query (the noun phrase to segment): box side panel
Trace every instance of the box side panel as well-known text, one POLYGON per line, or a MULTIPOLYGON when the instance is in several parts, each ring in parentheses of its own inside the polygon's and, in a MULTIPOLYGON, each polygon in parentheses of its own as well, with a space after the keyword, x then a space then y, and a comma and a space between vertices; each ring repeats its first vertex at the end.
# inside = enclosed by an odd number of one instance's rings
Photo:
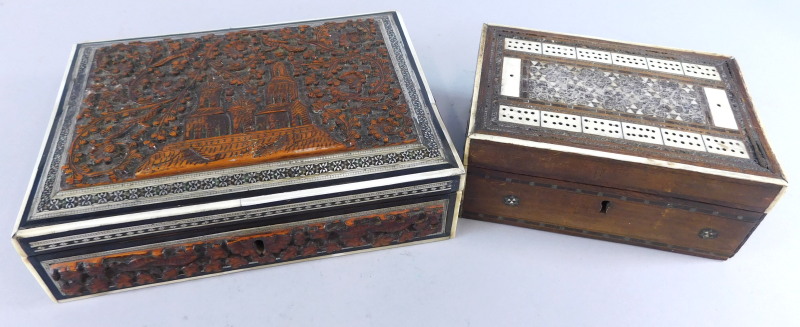
POLYGON ((463 211, 463 217, 596 238, 690 254, 721 259, 733 256, 762 218, 763 214, 664 197, 587 185, 472 168, 469 173, 463 211))
POLYGON ((472 139, 469 161, 471 167, 477 167, 519 174, 625 190, 632 190, 645 193, 700 202, 758 212, 764 212, 781 190, 783 186, 711 175, 701 173, 590 156, 488 141, 472 139))
POLYGON ((134 246, 134 242, 121 242, 99 246, 79 248, 29 257, 31 262, 56 299, 61 300, 76 298, 247 269, 412 243, 450 238, 456 199, 456 192, 445 194, 393 202, 379 206, 354 206, 334 212, 321 213, 290 222, 262 221, 262 226, 232 229, 202 236, 173 235, 169 241, 141 240, 134 246))

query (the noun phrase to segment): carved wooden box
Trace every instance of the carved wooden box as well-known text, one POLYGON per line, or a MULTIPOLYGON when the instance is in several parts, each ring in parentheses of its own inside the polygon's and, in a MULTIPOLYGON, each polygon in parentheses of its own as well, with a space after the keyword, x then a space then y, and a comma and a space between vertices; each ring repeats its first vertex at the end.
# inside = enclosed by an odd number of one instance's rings
POLYGON ((727 259, 736 253, 788 185, 763 133, 736 62, 732 57, 497 26, 484 26, 465 157, 468 172, 462 212, 464 217, 630 244, 717 259, 727 259))
POLYGON ((306 22, 77 45, 18 224, 13 240, 27 265, 57 301, 257 267, 453 237, 464 169, 445 131, 399 16, 391 12, 306 22))

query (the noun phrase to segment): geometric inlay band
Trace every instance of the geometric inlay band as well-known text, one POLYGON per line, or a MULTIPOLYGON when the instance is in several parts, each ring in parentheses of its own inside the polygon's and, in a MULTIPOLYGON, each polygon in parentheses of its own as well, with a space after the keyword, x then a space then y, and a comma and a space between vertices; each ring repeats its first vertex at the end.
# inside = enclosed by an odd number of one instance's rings
POLYGON ((256 209, 230 213, 190 218, 180 220, 140 225, 47 239, 30 243, 30 247, 36 252, 48 250, 54 250, 67 247, 128 238, 165 232, 172 232, 180 230, 257 219, 263 219, 273 216, 290 213, 295 214, 306 211, 358 204, 409 196, 423 196, 430 193, 450 190, 454 184, 450 181, 372 192, 367 195, 361 194, 331 198, 277 206, 266 209, 256 209))

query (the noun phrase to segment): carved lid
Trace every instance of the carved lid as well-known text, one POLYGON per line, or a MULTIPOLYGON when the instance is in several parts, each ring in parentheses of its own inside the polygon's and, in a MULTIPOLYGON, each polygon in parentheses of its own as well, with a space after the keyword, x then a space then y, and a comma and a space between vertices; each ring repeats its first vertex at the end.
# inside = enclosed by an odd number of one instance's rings
POLYGON ((188 204, 197 205, 313 187, 320 187, 422 172, 462 168, 444 132, 395 12, 299 23, 126 40, 78 44, 73 61, 35 182, 21 219, 21 228, 144 212, 188 204))

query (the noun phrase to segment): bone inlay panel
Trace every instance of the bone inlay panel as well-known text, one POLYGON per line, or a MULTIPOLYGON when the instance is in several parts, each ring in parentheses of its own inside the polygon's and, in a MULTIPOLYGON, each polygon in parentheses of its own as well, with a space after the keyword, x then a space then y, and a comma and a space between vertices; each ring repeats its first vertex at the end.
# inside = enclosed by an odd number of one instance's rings
POLYGON ((546 55, 574 59, 576 59, 575 51, 575 47, 564 46, 553 44, 543 44, 543 53, 546 55))
POLYGON ((505 41, 505 49, 540 54, 541 52, 541 43, 537 42, 521 40, 506 38, 505 41))
POLYGON ((715 80, 720 81, 720 77, 715 67, 703 65, 683 63, 682 66, 685 75, 695 77, 715 80))
POLYGON ((533 126, 540 126, 540 121, 539 112, 538 110, 514 107, 500 105, 499 110, 498 117, 500 121, 504 122, 508 122, 521 124, 533 126))
POLYGON ((739 141, 735 140, 716 137, 704 135, 703 137, 707 152, 745 158, 749 158, 747 151, 743 143, 739 141))
POLYGON ((648 68, 651 70, 681 75, 685 74, 683 72, 681 63, 676 61, 662 60, 661 59, 647 58, 648 68))
POLYGON ((644 69, 648 69, 647 61, 645 57, 630 55, 620 54, 616 53, 612 53, 612 60, 613 64, 627 67, 644 69))
POLYGON ((577 58, 583 60, 591 61, 596 62, 608 64, 612 64, 611 56, 610 52, 596 50, 584 48, 577 48, 577 58))
POLYGON ((630 123, 622 123, 623 134, 623 138, 627 140, 631 140, 641 142, 655 144, 663 144, 662 136, 660 128, 652 126, 643 125, 630 123))
POLYGON ((706 87, 704 89, 714 125, 719 127, 737 130, 738 126, 731 107, 725 90, 706 87))
POLYGON ((517 58, 503 57, 503 63, 501 85, 501 94, 506 96, 519 97, 520 89, 520 83, 521 75, 520 71, 521 67, 521 59, 517 58))
POLYGON ((581 67, 558 63, 541 61, 526 61, 523 65, 529 66, 524 90, 530 99, 546 102, 553 102, 568 105, 579 105, 666 119, 691 122, 701 124, 707 124, 704 95, 702 87, 678 81, 633 75, 602 70, 597 68, 581 67))

